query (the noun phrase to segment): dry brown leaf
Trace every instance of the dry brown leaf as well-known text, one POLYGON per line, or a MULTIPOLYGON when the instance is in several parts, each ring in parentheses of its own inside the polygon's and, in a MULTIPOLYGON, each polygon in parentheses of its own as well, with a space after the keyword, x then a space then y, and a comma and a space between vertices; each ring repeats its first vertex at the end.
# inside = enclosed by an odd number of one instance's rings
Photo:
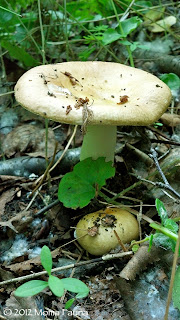
POLYGON ((175 16, 169 16, 150 24, 148 28, 151 32, 155 33, 164 32, 170 29, 170 27, 174 25, 175 23, 176 25, 177 20, 175 16))
MULTIPOLYGON (((10 157, 17 153, 26 154, 35 157, 42 156, 40 157, 45 157, 45 129, 38 126, 27 124, 29 125, 22 125, 17 127, 8 134, 5 138, 2 144, 2 149, 4 153, 7 157, 10 157)), ((48 157, 52 156, 54 152, 56 142, 53 130, 50 127, 48 130, 48 157)))
POLYGON ((38 320, 42 320, 41 314, 36 303, 36 298, 34 297, 28 297, 24 298, 16 297, 12 294, 9 299, 7 299, 5 308, 6 308, 12 312, 8 312, 10 313, 6 315, 6 319, 9 320, 15 320, 15 319, 19 320, 19 319, 23 320, 34 319, 38 320))
POLYGON ((0 221, 0 226, 4 227, 8 227, 13 230, 13 231, 17 233, 22 231, 26 225, 33 221, 33 217, 31 215, 31 211, 22 211, 11 218, 7 221, 0 221), (22 221, 21 222, 21 223, 18 222, 22 221), (15 227, 14 225, 15 223, 15 227))
POLYGON ((20 177, 5 175, 0 175, 0 192, 4 191, 8 189, 12 186, 18 185, 19 186, 22 182, 24 187, 25 186, 25 182, 31 182, 32 184, 32 178, 30 181, 29 179, 24 177, 20 177))
MULTIPOLYGON (((20 276, 26 274, 23 272, 27 271, 30 271, 32 269, 33 273, 34 264, 36 267, 41 265, 40 256, 38 256, 36 257, 31 259, 23 262, 17 263, 10 265, 6 266, 6 269, 11 271, 17 274, 20 276)), ((51 252, 51 254, 53 259, 57 257, 57 256, 61 256, 61 248, 58 248, 51 252)))
POLYGON ((11 189, 7 191, 4 192, 0 197, 0 218, 4 213, 5 205, 12 200, 14 196, 17 191, 17 190, 13 188, 14 189, 11 189))
POLYGON ((180 125, 180 115, 167 113, 165 113, 161 116, 160 120, 161 119, 164 124, 168 126, 173 127, 180 125))

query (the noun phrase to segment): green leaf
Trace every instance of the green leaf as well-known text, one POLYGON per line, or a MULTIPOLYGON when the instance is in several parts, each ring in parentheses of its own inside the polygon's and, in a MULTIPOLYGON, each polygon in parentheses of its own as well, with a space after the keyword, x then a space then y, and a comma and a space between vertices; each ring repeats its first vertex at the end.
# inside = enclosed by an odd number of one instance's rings
POLYGON ((178 90, 180 87, 180 79, 176 74, 172 73, 167 73, 169 74, 164 74, 161 76, 160 77, 161 80, 168 85, 171 90, 178 90))
POLYGON ((52 258, 50 250, 47 246, 43 246, 43 249, 42 247, 40 256, 41 260, 41 263, 44 268, 48 273, 49 275, 51 274, 52 264, 52 258))
POLYGON ((128 35, 138 27, 142 22, 142 20, 137 16, 130 18, 125 20, 121 22, 121 26, 123 30, 123 36, 127 36, 128 35))
POLYGON ((63 284, 65 289, 72 292, 77 293, 78 293, 77 298, 82 298, 86 297, 89 293, 89 288, 87 287, 85 283, 84 284, 81 280, 74 278, 65 278, 63 279, 62 280, 63 284))
POLYGON ((76 295, 76 299, 82 299, 88 296, 89 292, 90 291, 83 291, 85 292, 81 292, 76 295))
POLYGON ((12 44, 9 42, 4 40, 2 41, 1 42, 1 46, 7 50, 8 50, 9 53, 11 57, 20 61, 27 67, 33 67, 38 65, 38 61, 36 60, 28 53, 22 48, 17 46, 17 45, 12 44))
POLYGON ((70 299, 66 302, 65 307, 65 309, 67 309, 71 307, 75 300, 73 297, 72 299, 70 299))
POLYGON ((165 227, 174 232, 177 233, 178 229, 178 224, 174 221, 171 219, 166 219, 164 223, 164 227, 165 227))
POLYGON ((57 297, 61 297, 64 293, 64 288, 62 280, 61 280, 58 278, 54 276, 50 275, 48 281, 49 288, 50 288, 54 295, 59 296, 57 297))
POLYGON ((172 295, 172 299, 173 301, 174 307, 178 308, 180 311, 180 266, 179 266, 176 271, 174 282, 172 295))
POLYGON ((160 233, 158 233, 158 230, 154 235, 154 242, 157 247, 162 247, 166 249, 171 250, 174 252, 175 251, 176 241, 164 234, 160 233))
POLYGON ((32 280, 25 283, 16 289, 16 290, 14 294, 19 297, 27 297, 35 295, 39 293, 47 287, 48 287, 48 283, 46 281, 38 280, 32 280))
POLYGON ((102 186, 106 184, 106 179, 107 179, 115 175, 115 170, 112 166, 112 162, 105 162, 105 158, 100 157, 96 160, 92 160, 90 157, 80 162, 74 166, 74 170, 71 172, 66 174, 61 180, 58 191, 58 196, 59 200, 63 203, 65 207, 69 207, 75 209, 79 207, 82 208, 86 206, 95 196, 98 188, 99 191, 102 187, 102 186))
POLYGON ((137 10, 141 9, 141 14, 143 11, 143 13, 147 12, 147 10, 153 6, 152 2, 150 1, 145 1, 141 0, 143 1, 136 1, 133 5, 133 9, 137 10))
POLYGON ((159 232, 163 233, 165 235, 173 240, 177 241, 178 237, 178 235, 170 230, 164 227, 153 222, 153 223, 150 224, 150 228, 151 227, 158 231, 159 232))
POLYGON ((168 215, 163 203, 163 202, 158 199, 156 199, 155 203, 157 211, 158 211, 158 215, 160 216, 162 224, 164 225, 165 220, 168 219, 168 215))
POLYGON ((153 244, 153 239, 154 237, 152 233, 150 236, 149 242, 149 246, 148 251, 149 253, 151 249, 153 244))
MULTIPOLYGON (((121 27, 123 31, 123 33, 121 33, 119 28, 114 29, 112 28, 108 28, 104 33, 102 37, 102 43, 105 45, 109 44, 113 42, 126 37, 142 23, 142 20, 138 17, 136 16, 121 22, 121 27)), ((127 43, 124 45, 130 44, 132 43, 127 43)))
POLYGON ((122 35, 114 29, 110 28, 108 28, 104 33, 102 37, 102 39, 101 39, 103 44, 106 45, 118 40, 118 39, 122 38, 122 35))

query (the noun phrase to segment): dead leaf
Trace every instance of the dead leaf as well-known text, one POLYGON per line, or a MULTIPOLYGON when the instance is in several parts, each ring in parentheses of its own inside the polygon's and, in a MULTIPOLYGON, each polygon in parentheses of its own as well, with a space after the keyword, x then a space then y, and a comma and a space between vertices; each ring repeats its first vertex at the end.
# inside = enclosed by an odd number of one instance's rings
POLYGON ((33 217, 31 216, 32 212, 30 211, 25 211, 25 210, 17 214, 11 218, 7 221, 0 221, 0 226, 4 227, 8 227, 14 231, 14 232, 19 233, 17 232, 22 232, 26 225, 33 221, 33 217), (22 221, 21 222, 21 223, 18 222, 22 221), (14 225, 15 222, 15 227, 14 225))
POLYGON ((0 197, 0 218, 4 213, 5 205, 12 200, 14 196, 17 191, 17 190, 13 188, 14 189, 11 189, 7 191, 4 192, 0 197))
POLYGON ((36 298, 34 297, 27 297, 25 298, 15 297, 12 293, 9 299, 7 299, 5 308, 9 309, 11 311, 6 317, 7 320, 13 320, 17 319, 26 320, 33 318, 37 320, 42 320, 41 314, 37 304, 36 303, 36 298))
POLYGON ((3 190, 4 191, 8 189, 13 186, 13 187, 17 185, 19 186, 22 182, 23 188, 24 188, 28 189, 26 187, 26 183, 27 181, 27 185, 31 183, 32 185, 32 179, 28 179, 24 177, 20 177, 5 175, 0 175, 0 194, 3 190))
MULTIPOLYGON (((17 263, 10 265, 6 266, 6 270, 9 270, 17 274, 20 276, 25 274, 25 271, 29 271, 32 270, 32 272, 35 264, 36 268, 37 266, 41 266, 40 256, 38 256, 36 257, 31 259, 23 262, 17 263)), ((59 247, 51 252, 52 258, 60 257, 61 255, 61 248, 59 247)))
POLYGON ((167 113, 165 113, 160 117, 162 118, 160 118, 163 123, 164 124, 168 126, 173 127, 180 125, 180 115, 167 113))
POLYGON ((174 25, 177 21, 176 17, 172 16, 169 16, 157 21, 149 25, 148 28, 151 32, 155 33, 164 32, 170 29, 170 27, 174 25))
MULTIPOLYGON (((46 133, 44 128, 39 128, 39 126, 32 125, 28 124, 29 125, 22 125, 17 127, 8 134, 5 138, 2 144, 2 149, 4 153, 7 157, 10 157, 17 153, 30 155, 31 156, 35 157, 42 156, 40 157, 45 157, 45 137, 46 133)), ((53 130, 50 127, 48 130, 48 157, 52 156, 54 152, 56 142, 53 130)))

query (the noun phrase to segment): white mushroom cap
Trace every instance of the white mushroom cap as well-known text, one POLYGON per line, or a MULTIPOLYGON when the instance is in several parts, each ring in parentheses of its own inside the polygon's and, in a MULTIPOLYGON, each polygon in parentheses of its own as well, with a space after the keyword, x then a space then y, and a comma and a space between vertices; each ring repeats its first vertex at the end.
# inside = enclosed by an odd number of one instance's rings
POLYGON ((120 64, 108 62, 102 62, 68 62, 51 65, 43 65, 33 68, 24 74, 18 81, 15 87, 15 96, 17 101, 25 108, 32 112, 59 122, 82 125, 86 115, 89 124, 94 125, 148 125, 159 119, 161 115, 165 112, 171 101, 171 92, 167 85, 153 75, 141 70, 120 64))

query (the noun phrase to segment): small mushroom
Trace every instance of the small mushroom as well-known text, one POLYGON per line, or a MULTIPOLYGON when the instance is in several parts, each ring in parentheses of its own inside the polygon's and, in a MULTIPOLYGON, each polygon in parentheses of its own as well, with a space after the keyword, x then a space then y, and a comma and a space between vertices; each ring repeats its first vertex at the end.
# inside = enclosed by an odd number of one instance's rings
POLYGON ((171 92, 167 85, 153 75, 141 70, 120 64, 116 63, 95 61, 97 62, 75 62, 67 62, 51 65, 43 65, 33 68, 25 73, 18 81, 15 87, 15 95, 16 99, 22 106, 30 111, 58 122, 81 125, 83 130, 84 136, 80 159, 82 160, 89 157, 96 159, 99 157, 105 157, 107 161, 113 161, 116 142, 116 125, 143 126, 151 124, 159 119, 166 110, 170 103, 171 99, 171 92), (122 96, 127 97, 126 103, 118 104, 122 96), (77 108, 78 101, 83 101, 79 108, 77 108), (66 111, 68 106, 72 108, 69 112, 66 111))
POLYGON ((93 255, 102 255, 107 253, 111 250, 117 247, 118 241, 115 230, 120 239, 124 243, 128 243, 134 240, 138 239, 139 230, 137 221, 135 217, 127 211, 123 209, 115 208, 106 208, 106 209, 85 215, 78 223, 76 227, 76 237, 81 246, 88 252, 93 255))

